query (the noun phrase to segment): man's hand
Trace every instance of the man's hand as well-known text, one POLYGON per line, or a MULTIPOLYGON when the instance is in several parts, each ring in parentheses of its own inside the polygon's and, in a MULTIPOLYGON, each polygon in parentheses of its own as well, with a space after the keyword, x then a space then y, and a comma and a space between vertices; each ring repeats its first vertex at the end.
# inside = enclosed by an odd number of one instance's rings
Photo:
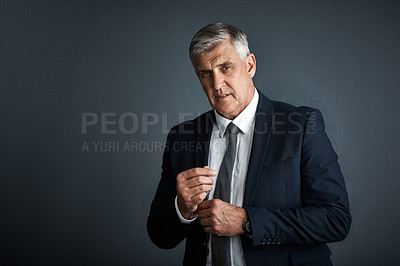
POLYGON ((200 220, 201 225, 204 226, 204 230, 206 233, 215 234, 219 236, 232 236, 244 233, 243 226, 244 221, 248 218, 245 209, 238 207, 220 200, 221 199, 215 199, 202 202, 198 205, 198 216, 200 220))
POLYGON ((190 219, 191 214, 193 214, 197 210, 198 204, 202 202, 207 196, 207 192, 212 189, 212 185, 215 181, 210 176, 214 176, 218 173, 207 166, 203 168, 193 168, 180 173, 176 176, 177 182, 177 202, 179 210, 185 219, 190 219))

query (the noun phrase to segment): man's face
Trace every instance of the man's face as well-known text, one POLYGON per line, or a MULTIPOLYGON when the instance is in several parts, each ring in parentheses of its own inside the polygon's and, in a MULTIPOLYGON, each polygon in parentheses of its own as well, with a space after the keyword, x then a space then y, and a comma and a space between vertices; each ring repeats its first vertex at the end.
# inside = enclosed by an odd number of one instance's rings
POLYGON ((218 44, 212 51, 197 56, 194 61, 195 69, 196 73, 212 107, 221 115, 232 120, 241 113, 250 102, 254 94, 255 89, 252 81, 256 68, 255 58, 253 54, 248 55, 243 61, 238 52, 229 39, 218 44))

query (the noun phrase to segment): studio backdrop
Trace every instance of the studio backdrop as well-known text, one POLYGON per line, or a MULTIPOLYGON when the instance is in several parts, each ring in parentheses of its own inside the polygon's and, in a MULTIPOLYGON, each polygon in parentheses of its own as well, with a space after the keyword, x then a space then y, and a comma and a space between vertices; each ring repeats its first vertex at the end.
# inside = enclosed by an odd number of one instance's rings
POLYGON ((188 49, 192 37, 204 25, 220 21, 232 24, 246 31, 251 49, 257 59, 257 70, 254 80, 256 87, 271 99, 318 108, 324 115, 327 132, 339 157, 350 200, 353 222, 349 236, 343 242, 330 244, 334 265, 396 265, 398 261, 398 246, 400 217, 398 192, 400 188, 399 138, 400 32, 400 6, 399 1, 181 1, 1 1, 0 6, 0 62, 1 76, 0 109, 1 113, 0 222, 0 264, 11 265, 41 264, 64 265, 181 265, 183 253, 183 244, 172 250, 161 250, 151 243, 146 231, 146 218, 160 177, 162 155, 168 130, 174 125, 208 111, 210 107, 188 57, 188 49))

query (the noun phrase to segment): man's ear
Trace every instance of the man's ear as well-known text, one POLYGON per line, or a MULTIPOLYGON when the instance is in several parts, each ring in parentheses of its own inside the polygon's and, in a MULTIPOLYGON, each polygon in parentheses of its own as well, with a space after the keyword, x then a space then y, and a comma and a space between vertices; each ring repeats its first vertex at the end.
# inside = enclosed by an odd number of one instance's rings
POLYGON ((255 74, 256 70, 256 60, 254 54, 250 53, 245 59, 246 66, 247 70, 248 73, 250 78, 253 78, 255 74))

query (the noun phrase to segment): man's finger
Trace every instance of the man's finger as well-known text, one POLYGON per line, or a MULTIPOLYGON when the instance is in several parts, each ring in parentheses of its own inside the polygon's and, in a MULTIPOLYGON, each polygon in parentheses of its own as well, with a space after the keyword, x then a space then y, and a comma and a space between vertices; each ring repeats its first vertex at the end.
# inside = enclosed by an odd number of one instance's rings
POLYGON ((202 218, 204 219, 200 219, 200 222, 203 227, 205 227, 212 226, 213 222, 212 224, 212 219, 210 218, 202 218))
POLYGON ((211 216, 210 212, 206 209, 198 209, 198 215, 199 219, 203 219, 208 218, 211 216))
POLYGON ((198 207, 199 210, 202 210, 210 208, 211 204, 212 204, 212 200, 206 200, 208 201, 204 201, 199 204, 198 207))
POLYGON ((198 194, 197 194, 193 196, 192 195, 191 201, 193 205, 197 205, 203 201, 207 195, 207 193, 206 192, 202 192, 198 194))
POLYGON ((190 188, 190 193, 194 196, 200 193, 211 191, 212 187, 211 185, 200 185, 196 186, 192 188, 190 188))
POLYGON ((196 177, 195 177, 185 180, 185 186, 189 187, 190 188, 196 187, 196 186, 204 184, 205 185, 212 185, 214 184, 214 180, 210 177, 206 176, 198 176, 196 177))
POLYGON ((192 168, 181 173, 182 175, 185 179, 189 179, 198 176, 216 176, 217 174, 218 173, 214 170, 209 168, 192 168))

